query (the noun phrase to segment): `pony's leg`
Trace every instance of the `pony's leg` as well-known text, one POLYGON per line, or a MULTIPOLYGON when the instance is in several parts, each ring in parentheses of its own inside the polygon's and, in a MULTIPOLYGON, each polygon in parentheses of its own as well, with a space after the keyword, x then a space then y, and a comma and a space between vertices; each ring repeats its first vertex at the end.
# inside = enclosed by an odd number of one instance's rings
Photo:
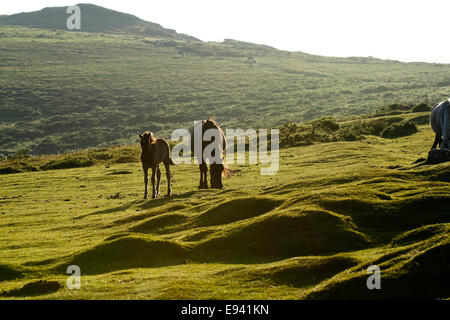
POLYGON ((145 186, 144 193, 144 199, 147 199, 148 197, 148 168, 146 167, 143 168, 144 176, 144 182, 145 186))
POLYGON ((441 128, 442 132, 442 136, 443 140, 441 144, 440 149, 444 149, 443 148, 447 149, 449 146, 448 144, 449 140, 449 136, 448 127, 449 129, 448 122, 450 121, 449 116, 450 118, 449 112, 450 114, 450 105, 446 105, 444 111, 443 122, 441 128))
POLYGON ((223 165, 219 164, 211 164, 210 169, 210 175, 211 187, 217 189, 223 189, 222 178, 223 165))
POLYGON ((441 127, 442 133, 442 138, 443 140, 441 145, 441 149, 448 149, 449 146, 448 143, 449 134, 448 129, 448 123, 450 120, 450 114, 449 116, 450 110, 450 105, 446 104, 448 105, 444 106, 444 119, 442 129, 441 127))
POLYGON ((211 188, 215 189, 217 184, 216 181, 217 180, 215 176, 215 168, 216 164, 215 163, 213 164, 214 163, 210 164, 210 182, 211 188))
POLYGON ((154 167, 152 167, 152 175, 151 179, 152 185, 152 198, 155 199, 156 197, 156 192, 155 183, 156 177, 155 179, 156 173, 156 168, 154 167))
POLYGON ((432 149, 436 149, 437 145, 439 144, 441 139, 439 134, 436 133, 435 138, 433 145, 431 149, 434 150, 432 149))
POLYGON ((166 175, 168 186, 167 197, 170 197, 172 195, 171 184, 171 178, 170 165, 167 161, 167 163, 164 163, 166 175))

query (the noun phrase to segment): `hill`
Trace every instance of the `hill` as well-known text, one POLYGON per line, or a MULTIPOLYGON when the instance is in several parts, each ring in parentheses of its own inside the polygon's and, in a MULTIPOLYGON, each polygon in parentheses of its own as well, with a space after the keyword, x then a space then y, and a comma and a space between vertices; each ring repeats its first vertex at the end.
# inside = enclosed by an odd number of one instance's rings
MULTIPOLYGON (((132 34, 158 37, 172 39, 189 40, 200 41, 190 36, 179 34, 174 30, 164 28, 158 24, 142 20, 133 15, 122 13, 95 5, 89 4, 77 4, 81 11, 82 23, 82 32, 97 32, 119 34, 132 34)), ((31 12, 27 12, 5 16, 0 16, 0 25, 12 25, 46 29, 54 29, 67 30, 66 21, 69 16, 66 12, 67 7, 48 7, 39 11, 31 12)))
POLYGON ((120 32, 129 34, 111 34, 111 20, 117 13, 132 26, 138 19, 101 8, 103 18, 98 20, 101 26, 93 32, 73 32, 65 30, 31 28, 20 26, 0 26, 0 153, 13 153, 24 150, 34 154, 51 154, 79 149, 135 143, 138 131, 151 130, 157 135, 169 138, 173 129, 190 127, 195 120, 214 115, 224 128, 265 128, 283 125, 287 121, 302 122, 328 115, 340 118, 370 113, 395 101, 405 104, 434 103, 447 97, 450 87, 450 64, 403 63, 369 58, 338 58, 315 56, 304 53, 280 51, 270 47, 228 39, 221 43, 206 43, 173 36, 139 34, 122 28, 120 32))
MULTIPOLYGON (((416 166, 413 162, 425 156, 433 140, 430 126, 417 124, 417 132, 398 138, 387 138, 365 134, 363 140, 330 142, 282 149, 280 153, 280 172, 275 176, 260 176, 260 166, 234 165, 235 178, 224 181, 225 190, 198 190, 198 165, 179 165, 172 168, 174 197, 142 201, 143 184, 137 149, 119 148, 86 151, 94 162, 89 167, 0 175, 3 193, 0 199, 0 251, 0 299, 155 299, 436 299, 450 298, 448 271, 450 217, 448 207, 450 196, 450 164, 416 166), (80 265, 82 275, 81 290, 65 290, 67 266, 80 265), (380 266, 382 290, 367 290, 367 267, 374 264, 380 266), (131 155, 130 161, 117 161, 117 155, 131 155)), ((378 115, 373 120, 396 117, 408 122, 418 114, 403 113, 396 115, 378 115)), ((86 156, 75 153, 67 157, 86 156)), ((345 119, 339 125, 354 121, 345 119)))

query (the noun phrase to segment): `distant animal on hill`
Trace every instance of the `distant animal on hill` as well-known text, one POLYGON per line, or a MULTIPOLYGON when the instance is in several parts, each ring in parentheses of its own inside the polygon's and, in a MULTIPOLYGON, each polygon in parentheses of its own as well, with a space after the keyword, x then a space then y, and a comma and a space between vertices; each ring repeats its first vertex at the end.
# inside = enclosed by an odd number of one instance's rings
POLYGON ((450 99, 439 103, 434 106, 431 112, 431 117, 430 121, 432 129, 435 133, 435 140, 433 144, 432 149, 436 148, 438 144, 440 149, 449 149, 450 129, 450 99))
POLYGON ((158 165, 162 162, 164 164, 165 168, 168 186, 167 192, 167 196, 172 196, 170 165, 175 165, 170 156, 170 147, 167 141, 163 139, 155 139, 151 132, 148 131, 143 134, 139 134, 141 149, 141 156, 140 156, 144 173, 144 182, 145 184, 144 199, 148 199, 148 169, 151 168, 152 172, 151 182, 152 184, 152 197, 153 199, 160 196, 160 192, 161 171, 158 165), (155 185, 155 175, 157 180, 155 185))
POLYGON ((210 163, 210 174, 211 188, 222 189, 223 187, 222 180, 222 176, 229 178, 233 176, 233 172, 228 168, 224 162, 224 153, 226 149, 226 141, 224 133, 216 122, 211 118, 197 122, 196 122, 191 135, 191 149, 192 153, 199 163, 200 177, 199 189, 208 189, 207 175, 208 171, 207 162, 208 159, 210 163), (204 141, 204 135, 209 129, 212 136, 209 141, 204 141), (210 155, 205 155, 205 150, 207 147, 213 149, 210 155), (196 133, 200 134, 202 136, 196 136, 196 133), (196 143, 200 144, 196 149, 196 143))
POLYGON ((254 57, 249 56, 247 60, 248 60, 251 65, 251 66, 256 67, 258 63, 257 63, 256 59, 252 58, 254 57))

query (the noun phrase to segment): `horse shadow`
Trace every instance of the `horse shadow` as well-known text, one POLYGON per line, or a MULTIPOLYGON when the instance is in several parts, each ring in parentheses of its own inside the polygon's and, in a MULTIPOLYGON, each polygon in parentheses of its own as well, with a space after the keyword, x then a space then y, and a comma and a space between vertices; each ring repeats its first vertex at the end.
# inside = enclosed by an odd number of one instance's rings
POLYGON ((143 203, 139 206, 139 208, 144 209, 150 209, 165 205, 177 199, 183 199, 192 197, 196 192, 197 191, 191 191, 181 194, 173 194, 172 196, 168 197, 160 197, 155 199, 147 200, 142 200, 143 203))
POLYGON ((82 219, 89 216, 96 215, 108 214, 126 210, 143 201, 143 200, 135 200, 126 204, 116 207, 103 210, 101 210, 93 212, 74 218, 76 220, 82 219))
POLYGON ((93 212, 74 218, 75 220, 79 220, 85 218, 89 216, 98 215, 109 214, 124 211, 129 209, 135 206, 138 208, 143 210, 156 208, 167 204, 171 202, 176 199, 183 199, 188 198, 194 195, 196 191, 191 191, 181 194, 175 194, 169 197, 160 197, 155 199, 145 200, 146 199, 138 200, 134 200, 128 203, 115 207, 103 210, 93 212))

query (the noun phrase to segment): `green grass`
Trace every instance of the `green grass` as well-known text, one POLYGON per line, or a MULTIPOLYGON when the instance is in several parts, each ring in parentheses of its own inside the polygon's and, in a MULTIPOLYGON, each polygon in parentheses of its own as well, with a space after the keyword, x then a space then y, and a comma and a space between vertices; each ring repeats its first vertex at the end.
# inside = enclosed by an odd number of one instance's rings
MULTIPOLYGON (((280 153, 280 173, 274 176, 259 176, 260 166, 234 165, 235 178, 224 181, 225 190, 198 190, 198 167, 194 165, 172 166, 174 197, 143 201, 143 176, 138 162, 116 163, 107 153, 115 158, 120 149, 96 151, 100 160, 90 167, 1 175, 0 216, 0 287, 6 299, 328 299, 382 299, 386 298, 425 299, 449 298, 448 271, 450 219, 448 205, 450 195, 449 164, 414 167, 413 162, 426 156, 434 137, 428 125, 418 125, 418 132, 394 140, 368 135, 363 140, 332 142, 282 149, 280 153), (82 272, 82 290, 69 291, 65 286, 67 266, 78 263, 82 272), (367 266, 378 264, 382 271, 382 290, 369 291, 366 287, 367 266)), ((162 194, 166 186, 163 178, 162 194)))

